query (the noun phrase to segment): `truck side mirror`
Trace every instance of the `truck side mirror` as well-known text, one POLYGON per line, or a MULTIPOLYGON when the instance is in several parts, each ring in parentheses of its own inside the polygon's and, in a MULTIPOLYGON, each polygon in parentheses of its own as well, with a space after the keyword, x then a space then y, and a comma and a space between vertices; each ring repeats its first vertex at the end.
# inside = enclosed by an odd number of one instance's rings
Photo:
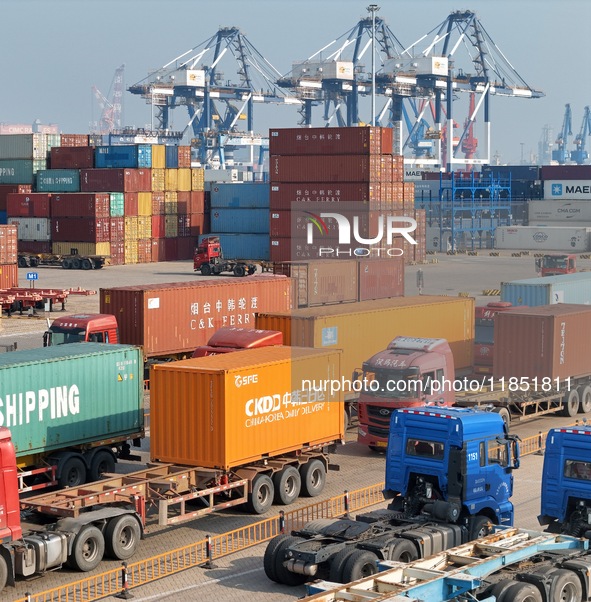
POLYGON ((352 376, 352 381, 354 382, 360 379, 362 372, 362 371, 357 369, 353 371, 352 376))
POLYGON ((507 456, 509 460, 509 468, 518 469, 520 465, 520 450, 518 437, 512 436, 507 444, 507 456))
POLYGON ((46 347, 51 345, 51 334, 49 331, 45 331, 43 335, 43 347, 46 347))
POLYGON ((541 271, 542 263, 542 258, 536 258, 535 261, 535 266, 536 272, 540 272, 541 271))

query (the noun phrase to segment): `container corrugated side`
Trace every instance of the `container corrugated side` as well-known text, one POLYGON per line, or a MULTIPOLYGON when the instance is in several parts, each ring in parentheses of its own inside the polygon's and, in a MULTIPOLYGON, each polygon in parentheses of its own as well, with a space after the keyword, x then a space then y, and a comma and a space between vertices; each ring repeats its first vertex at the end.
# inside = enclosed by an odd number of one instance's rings
POLYGON ((0 289, 5 289, 14 287, 18 287, 18 266, 16 263, 4 264, 0 262, 0 289))
POLYGON ((284 343, 297 346, 344 350, 342 364, 344 378, 350 378, 354 370, 362 368, 362 363, 376 353, 383 350, 397 336, 447 339, 453 352, 456 369, 469 368, 472 364, 474 332, 474 300, 470 298, 457 299, 438 296, 423 296, 418 296, 359 302, 355 304, 335 305, 294 310, 290 313, 273 313, 260 311, 257 315, 256 328, 281 331, 284 335, 284 343))
POLYGON ((61 255, 77 254, 82 255, 94 255, 109 256, 111 252, 111 244, 108 242, 95 243, 79 241, 73 241, 71 242, 56 242, 52 243, 52 251, 54 254, 61 255))
POLYGON ((340 379, 340 352, 282 347, 270 347, 208 357, 155 365, 151 374, 151 457, 162 461, 228 470, 265 458, 269 458, 342 439, 344 422, 342 394, 304 391, 304 380, 340 379))
POLYGON ((76 169, 54 169, 50 170, 41 170, 36 173, 36 188, 38 192, 76 192, 80 191, 80 172, 76 169))
MULTIPOLYGON (((100 312, 117 315, 122 343, 142 345, 147 356, 192 351, 197 346, 205 344, 216 330, 224 326, 242 326, 248 328, 255 327, 255 312, 289 312, 292 306, 291 293, 291 280, 287 278, 267 276, 253 276, 238 279, 227 278, 189 283, 174 283, 100 289, 100 312)), ((159 260, 164 260, 158 252, 159 260)))
POLYGON ((272 155, 270 159, 270 178, 272 183, 279 182, 331 182, 336 183, 340 182, 379 181, 379 164, 373 166, 371 160, 376 157, 360 155, 331 155, 309 156, 282 156, 272 155))
MULTIPOLYGON (((14 159, 0 159, 0 184, 33 184, 35 171, 33 160, 14 159)), ((1 140, 5 136, 0 136, 1 140)), ((43 168, 46 167, 45 161, 43 168)))
POLYGON ((32 133, 30 134, 22 134, 4 135, 0 136, 0 159, 20 159, 41 160, 46 161, 51 148, 60 145, 60 134, 50 134, 32 133))
POLYGON ((17 226, 18 240, 45 241, 51 241, 51 218, 15 218, 9 217, 7 219, 8 223, 17 226))
POLYGON ((69 193, 51 195, 51 213, 53 217, 110 217, 110 195, 106 193, 69 193))
POLYGON ((495 229, 495 247, 499 249, 517 249, 554 251, 583 252, 589 250, 591 228, 547 227, 519 226, 502 226, 495 229))
POLYGON ((219 183, 212 186, 211 191, 211 208, 268 208, 270 204, 270 198, 269 185, 261 183, 250 183, 246 182, 233 184, 227 183, 219 183))
POLYGON ((217 233, 246 233, 269 234, 269 209, 241 208, 216 208, 211 210, 210 217, 212 230, 217 233))
POLYGON ((51 205, 50 203, 51 195, 42 193, 35 193, 25 194, 11 193, 7 195, 7 202, 6 206, 7 216, 14 217, 50 217, 51 213, 51 205))
POLYGON ((585 304, 591 304, 591 274, 584 271, 572 274, 568 274, 539 278, 524 279, 511 282, 501 282, 501 301, 511 302, 514 306, 527 306, 531 307, 561 303, 585 304))
POLYGON ((75 146, 71 147, 60 146, 62 147, 52 147, 50 155, 50 165, 52 169, 69 169, 94 168, 94 153, 92 147, 75 146))
POLYGON ((18 242, 17 227, 14 225, 1 224, 0 227, 0 264, 11 264, 17 262, 17 250, 18 242))
POLYGON ((495 378, 508 378, 527 379, 531 387, 535 386, 535 378, 539 379, 541 388, 543 378, 560 379, 563 386, 567 386, 565 379, 589 375, 591 371, 588 359, 589 340, 591 336, 591 307, 566 304, 529 308, 520 308, 499 313, 495 318, 495 336, 493 372, 495 378))
POLYGON ((2 385, 0 412, 3 426, 10 429, 18 457, 36 453, 66 448, 71 445, 80 445, 111 437, 137 433, 143 429, 143 357, 139 348, 120 345, 106 345, 87 343, 55 346, 19 351, 0 355, 0 378, 2 385))
POLYGON ((404 257, 392 257, 385 259, 362 259, 358 260, 358 267, 359 273, 358 277, 359 287, 358 301, 404 296, 404 257))
POLYGON ((66 242, 76 240, 94 243, 106 242, 110 241, 110 218, 78 217, 61 217, 52 219, 51 229, 52 239, 55 242, 66 242))

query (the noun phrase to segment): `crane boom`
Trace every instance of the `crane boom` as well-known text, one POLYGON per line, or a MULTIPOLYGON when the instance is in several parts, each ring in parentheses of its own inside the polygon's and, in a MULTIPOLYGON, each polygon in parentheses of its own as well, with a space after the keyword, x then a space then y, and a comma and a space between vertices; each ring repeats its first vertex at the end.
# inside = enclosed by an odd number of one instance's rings
POLYGON ((552 160, 556 161, 560 164, 564 164, 569 158, 569 153, 566 148, 568 140, 568 136, 572 136, 572 113, 570 104, 566 104, 562 128, 558 137, 556 140, 557 149, 552 152, 552 160))
POLYGON ((591 135, 591 114, 590 107, 586 106, 584 110, 584 115, 579 134, 575 137, 574 142, 575 150, 571 151, 570 156, 571 160, 578 164, 583 164, 586 159, 588 159, 588 153, 585 149, 587 136, 591 135))

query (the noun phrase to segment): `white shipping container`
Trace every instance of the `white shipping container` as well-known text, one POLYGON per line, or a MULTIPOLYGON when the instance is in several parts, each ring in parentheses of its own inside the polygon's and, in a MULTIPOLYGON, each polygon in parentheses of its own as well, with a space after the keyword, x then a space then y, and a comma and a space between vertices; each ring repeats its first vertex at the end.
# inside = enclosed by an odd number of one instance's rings
POLYGON ((591 221, 562 221, 540 220, 535 220, 533 221, 529 220, 528 225, 538 227, 559 227, 582 228, 591 228, 591 221))
POLYGON ((354 74, 353 62, 347 61, 312 62, 306 61, 302 63, 294 63, 292 73, 294 78, 329 79, 337 79, 354 80, 353 72, 354 74))
POLYGON ((589 241, 591 228, 547 227, 521 226, 505 226, 495 229, 495 248, 500 249, 527 250, 544 250, 582 252, 589 250, 589 241))
POLYGON ((28 241, 47 241, 51 240, 51 218, 37 218, 9 217, 7 221, 10 224, 17 226, 17 236, 19 240, 28 241))
POLYGON ((239 173, 237 169, 206 169, 204 172, 204 182, 235 182, 239 181, 238 174, 239 173))
POLYGON ((544 183, 544 199, 549 200, 591 200, 591 180, 546 180, 544 183))
MULTIPOLYGON (((545 200, 543 201, 530 201, 528 204, 528 218, 531 226, 533 221, 580 222, 591 221, 591 201, 571 201, 545 200)), ((563 222, 563 226, 569 225, 563 222)))

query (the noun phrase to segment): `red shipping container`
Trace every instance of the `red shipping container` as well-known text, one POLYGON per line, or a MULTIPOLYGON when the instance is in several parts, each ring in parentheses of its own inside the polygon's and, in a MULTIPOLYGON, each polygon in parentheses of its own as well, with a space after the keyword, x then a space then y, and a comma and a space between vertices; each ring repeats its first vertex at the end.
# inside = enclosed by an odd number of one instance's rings
POLYGON ((80 173, 80 183, 81 191, 86 192, 150 192, 152 184, 150 169, 82 169, 80 173))
POLYGON ((97 194, 91 193, 60 193, 51 195, 51 215, 54 217, 83 217, 106 218, 110 217, 110 199, 109 194, 101 193, 97 194))
POLYGON ((379 181, 380 166, 379 157, 375 157, 360 155, 335 155, 313 156, 286 156, 272 155, 270 159, 270 178, 272 183, 298 182, 329 182, 333 183, 348 182, 369 182, 379 181))
POLYGON ((179 238, 178 243, 177 250, 178 260, 188 260, 193 258, 194 251, 196 244, 196 237, 187 237, 185 238, 179 238))
POLYGON ((359 290, 358 301, 378 299, 404 296, 404 261, 403 257, 390 257, 382 259, 362 259, 358 260, 359 277, 359 290))
MULTIPOLYGON (((330 239, 319 243, 307 244, 306 239, 293 239, 290 237, 271 237, 270 244, 270 258, 272 262, 279 262, 309 260, 328 259, 350 260, 356 257, 355 250, 360 245, 339 245, 337 239, 330 239)), ((371 256, 379 257, 386 255, 386 251, 376 246, 371 252, 371 256)))
POLYGON ((52 238, 53 242, 68 242, 72 241, 89 242, 110 242, 110 219, 106 218, 83 218, 77 217, 69 218, 65 217, 52 219, 52 238))
POLYGON ((32 185, 16 184, 2 184, 0 187, 0 211, 6 211, 7 194, 12 193, 26 194, 32 192, 32 185))
POLYGON ((224 326, 241 326, 247 328, 255 328, 255 313, 289 312, 292 308, 291 291, 292 279, 264 276, 249 278, 224 278, 165 284, 158 284, 100 289, 100 312, 113 314, 117 317, 121 342, 125 344, 141 345, 147 357, 169 353, 192 351, 199 345, 204 345, 215 331, 224 326), (170 327, 171 316, 175 316, 175 328, 170 327))
MULTIPOLYGON (((52 253, 52 241, 28 241, 22 240, 18 242, 18 251, 37 254, 38 253, 52 253)), ((0 248, 0 258, 2 254, 1 247, 0 248)), ((16 257, 16 251, 15 254, 16 257)))
POLYGON ((202 191, 194 191, 189 193, 189 201, 186 213, 191 214, 202 214, 206 212, 205 197, 205 193, 202 191))
POLYGON ((183 146, 178 146, 178 168, 191 168, 191 147, 185 145, 183 146))
POLYGON ((18 267, 16 263, 12 263, 8 264, 0 264, 0 289, 6 289, 16 287, 18 287, 18 267))
POLYGON ((153 191, 152 194, 152 215, 165 215, 165 192, 153 191))
POLYGON ((178 238, 164 238, 164 253, 165 261, 176 261, 178 258, 178 238))
POLYGON ((165 215, 153 215, 151 219, 152 221, 152 238, 165 238, 165 215))
POLYGON ((190 192, 184 191, 177 191, 177 214, 186 214, 190 213, 189 209, 190 199, 190 192))
POLYGON ((109 221, 110 221, 110 243, 125 242, 125 217, 111 217, 109 221))
POLYGON ((52 147, 50 150, 50 165, 51 169, 73 169, 94 168, 94 148, 87 146, 74 146, 70 147, 64 146, 52 147))
MULTIPOLYGON (((120 239, 116 241, 111 241, 110 246, 110 265, 123 265, 125 262, 125 243, 123 239, 120 239)), ((121 218, 112 218, 115 219, 123 219, 121 218)))
POLYGON ((151 252, 152 262, 158 262, 165 261, 165 245, 164 247, 165 240, 162 236, 161 238, 153 238, 152 243, 151 252))
POLYGON ((17 262, 18 241, 17 240, 17 227, 13 225, 0 225, 0 264, 12 264, 17 262))
POLYGON ((542 165, 540 172, 540 176, 542 180, 591 180, 591 165, 542 165))
POLYGON ((134 217, 138 216, 138 192, 124 192, 124 213, 125 217, 134 217))
POLYGON ((208 234, 210 231, 210 213, 192 213, 188 215, 189 219, 190 235, 195 237, 204 234, 208 234))
POLYGON ((7 217, 43 217, 48 218, 51 214, 50 194, 40 193, 31 193, 27 194, 9 193, 7 196, 7 201, 6 205, 7 217))
POLYGON ((275 183, 270 186, 270 209, 290 209, 292 203, 317 202, 335 204, 342 202, 351 202, 368 204, 373 209, 377 209, 380 196, 380 183, 359 182, 347 183, 307 182, 303 183, 275 183))
POLYGON ((61 134, 60 141, 61 147, 85 147, 89 146, 89 136, 81 134, 61 134))
POLYGON ((271 155, 350 155, 373 154, 391 154, 393 145, 392 129, 376 127, 347 127, 329 128, 320 127, 316 128, 295 128, 271 129, 269 136, 269 151, 271 155))
POLYGON ((152 251, 151 247, 152 239, 138 239, 138 263, 148 263, 152 262, 152 257, 151 255, 152 251))

